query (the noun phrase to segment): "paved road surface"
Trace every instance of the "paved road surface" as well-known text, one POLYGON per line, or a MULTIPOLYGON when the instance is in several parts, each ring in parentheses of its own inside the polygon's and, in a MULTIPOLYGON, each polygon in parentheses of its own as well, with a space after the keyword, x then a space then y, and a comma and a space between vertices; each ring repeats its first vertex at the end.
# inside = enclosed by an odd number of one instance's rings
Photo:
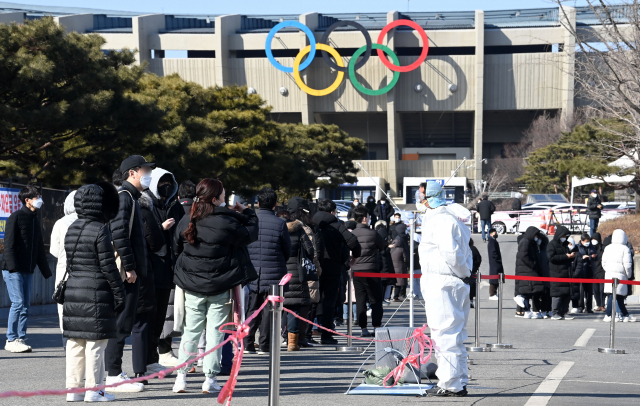
MULTIPOLYGON (((620 405, 640 405, 640 323, 617 324, 617 347, 627 350, 627 355, 609 355, 597 353, 597 347, 608 346, 609 324, 601 322, 602 315, 582 315, 572 321, 528 320, 513 317, 515 305, 512 300, 513 282, 508 280, 505 295, 504 341, 513 344, 516 349, 472 354, 471 377, 468 397, 455 399, 418 398, 414 397, 348 396, 343 395, 364 357, 357 354, 338 353, 329 348, 320 348, 293 353, 284 352, 282 357, 281 402, 282 406, 317 405, 363 405, 401 403, 453 403, 461 405, 598 405, 606 403, 620 405)), ((60 345, 60 334, 55 316, 30 319, 29 342, 34 348, 34 353, 19 355, 0 350, 0 390, 36 390, 48 388, 63 388, 65 371, 64 353, 60 345)), ((133 402, 137 405, 212 405, 215 397, 198 393, 204 376, 199 372, 188 377, 191 392, 184 394, 172 394, 173 378, 153 381, 145 392, 137 394, 117 394, 117 401, 133 402)), ((246 356, 232 404, 239 406, 267 405, 268 381, 268 357, 246 356)), ((487 300, 488 288, 484 285, 481 292, 482 318, 481 343, 494 342, 497 302, 487 300)), ((500 240, 507 272, 513 274, 515 257, 515 237, 501 235, 500 240)), ((40 405, 44 402, 53 405, 65 404, 62 397, 0 400, 0 405, 40 405)), ((404 306, 389 325, 403 326, 408 324, 408 306, 404 306)), ((487 274, 486 246, 477 235, 473 238, 485 259, 481 271, 487 274)), ((131 372, 130 346, 126 346, 125 367, 131 372)), ((474 316, 472 311, 468 344, 474 340, 474 316)), ((417 322, 424 322, 424 309, 417 308, 417 322)), ((7 321, 0 321, 0 334, 4 335, 7 321)), ((640 307, 631 305, 631 313, 640 313, 640 307)), ((396 305, 384 309, 388 316, 396 305)))

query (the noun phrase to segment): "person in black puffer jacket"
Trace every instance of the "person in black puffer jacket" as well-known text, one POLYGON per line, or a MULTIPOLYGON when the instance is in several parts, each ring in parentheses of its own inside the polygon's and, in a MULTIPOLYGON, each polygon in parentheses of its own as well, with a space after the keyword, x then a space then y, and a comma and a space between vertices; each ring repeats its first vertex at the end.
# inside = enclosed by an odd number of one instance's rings
MULTIPOLYGON (((573 277, 583 279, 593 279, 595 270, 594 261, 598 255, 597 248, 591 245, 591 238, 589 234, 583 233, 580 241, 577 245, 578 251, 576 255, 573 277)), ((593 313, 593 308, 592 304, 593 298, 593 284, 589 283, 574 283, 578 297, 573 303, 573 307, 578 309, 578 313, 586 312, 587 313, 593 313)))
MULTIPOLYGON (((277 203, 277 194, 270 188, 264 188, 258 193, 259 210, 257 214, 259 221, 259 238, 248 247, 251 260, 258 274, 258 278, 250 283, 249 306, 247 312, 247 318, 260 308, 269 295, 270 286, 278 284, 287 271, 286 263, 290 257, 291 247, 291 242, 285 221, 275 216, 274 210, 277 203)), ((270 333, 270 311, 267 305, 254 319, 249 322, 250 330, 244 340, 247 351, 254 351, 255 335, 260 329, 259 353, 269 353, 270 333)), ((285 285, 285 291, 289 288, 285 285)))
POLYGON ((383 198, 379 200, 374 211, 375 217, 376 215, 377 220, 384 220, 387 224, 387 228, 389 228, 390 223, 395 210, 387 199, 383 197, 383 198))
MULTIPOLYGON (((303 228, 303 223, 298 220, 293 220, 289 212, 285 210, 282 210, 277 213, 277 217, 282 218, 287 221, 287 228, 290 236, 291 244, 291 253, 286 265, 288 273, 292 275, 288 285, 288 289, 284 296, 285 298, 284 306, 301 316, 301 309, 306 306, 308 315, 308 307, 311 303, 311 299, 305 269, 300 267, 302 256, 301 250, 303 250, 304 254, 307 259, 313 260, 314 252, 314 246, 303 228)), ((301 349, 298 343, 300 333, 298 319, 289 312, 286 321, 288 337, 288 351, 297 351, 301 349)))
MULTIPOLYGON (((63 335, 68 339, 66 349, 66 388, 92 387, 103 384, 105 371, 104 366, 104 355, 109 339, 116 338, 118 333, 117 316, 124 307, 124 286, 116 264, 108 222, 115 216, 118 210, 118 195, 116 190, 110 183, 100 182, 99 184, 82 186, 76 193, 74 202, 78 219, 71 224, 65 236, 65 250, 67 258, 67 268, 69 272, 64 296, 63 313, 63 335)), ((74 396, 74 400, 98 400, 109 399, 113 396, 100 391, 89 391, 86 395, 74 396)))
MULTIPOLYGON (((530 226, 522 237, 518 244, 518 249, 516 257, 516 267, 515 272, 517 276, 534 277, 542 277, 542 270, 539 262, 538 253, 538 241, 541 241, 539 237, 540 230, 534 226, 530 226)), ((534 316, 531 311, 530 300, 534 300, 539 301, 539 297, 544 290, 543 282, 538 281, 518 281, 517 287, 519 296, 523 299, 513 298, 518 302, 520 299, 519 305, 523 305, 525 312, 525 318, 533 318, 534 316)))
MULTIPOLYGON (((173 282, 174 266, 177 256, 174 251, 175 239, 174 227, 184 216, 184 211, 177 198, 178 186, 173 174, 161 168, 156 168, 151 173, 152 179, 149 189, 144 191, 139 201, 141 207, 147 245, 148 261, 148 273, 152 273, 154 303, 139 304, 139 314, 144 306, 148 312, 154 308, 153 316, 149 319, 148 348, 147 357, 148 371, 153 372, 177 365, 177 359, 173 354, 171 349, 172 343, 171 335, 162 337, 164 324, 166 319, 172 291, 175 286, 173 282)), ((146 285, 152 286, 147 281, 143 280, 140 293, 140 302, 147 302, 146 285)))
MULTIPOLYGON (((358 224, 352 232, 357 238, 361 249, 360 255, 351 267, 352 272, 358 272, 379 273, 381 268, 380 253, 386 249, 387 245, 381 236, 376 231, 369 228, 369 214, 365 207, 358 207, 355 211, 355 219, 358 224)), ((372 325, 374 329, 382 326, 383 309, 382 305, 383 299, 382 287, 380 278, 354 277, 353 282, 356 300, 357 316, 359 326, 362 330, 361 337, 370 337, 375 335, 367 330, 367 308, 366 304, 369 303, 371 310, 372 325)))
POLYGON ((568 239, 570 236, 570 232, 565 226, 558 226, 553 239, 547 246, 547 254, 549 261, 549 276, 553 278, 566 278, 568 282, 550 282, 550 294, 552 298, 553 320, 563 320, 567 318, 571 319, 567 314, 569 310, 570 297, 571 287, 569 281, 572 271, 574 258, 577 254, 571 253, 568 247, 568 239))
MULTIPOLYGON (((550 293, 550 282, 543 282, 544 290, 540 296, 540 300, 538 302, 534 302, 534 309, 538 314, 537 319, 541 316, 546 319, 552 318, 552 299, 550 293)), ((538 236, 540 241, 537 247, 538 249, 538 256, 542 277, 549 277, 549 261, 547 251, 549 240, 546 234, 540 232, 538 236)))
MULTIPOLYGON (((323 296, 322 305, 322 325, 327 329, 334 329, 334 318, 339 290, 341 282, 341 275, 346 271, 346 265, 349 260, 349 249, 354 259, 360 256, 361 248, 357 238, 335 217, 336 205, 332 200, 321 200, 318 204, 318 211, 312 219, 320 231, 324 244, 324 251, 319 257, 322 273, 320 277, 320 289, 323 296)), ((323 330, 320 343, 333 345, 337 345, 338 341, 332 338, 331 334, 323 330)))
MULTIPOLYGON (((238 203, 231 208, 224 207, 225 201, 225 193, 222 182, 214 179, 205 178, 197 186, 191 217, 183 217, 175 231, 176 235, 175 253, 179 255, 174 271, 174 283, 184 291, 184 315, 182 340, 179 349, 179 363, 184 363, 195 356, 201 334, 206 326, 206 350, 209 351, 223 341, 223 333, 219 331, 220 327, 227 322, 231 311, 231 290, 239 285, 245 285, 258 277, 245 247, 258 238, 258 219, 254 212, 238 203)), ((222 349, 218 348, 204 358, 203 369, 206 379, 202 387, 203 394, 219 390, 215 377, 220 373, 222 349)), ((172 391, 179 393, 186 392, 186 373, 191 366, 180 368, 172 391)))
POLYGON ((178 191, 178 198, 181 206, 183 207, 185 215, 189 216, 195 195, 196 186, 193 182, 189 180, 184 180, 180 185, 178 191))
POLYGON ((385 220, 383 219, 378 219, 378 218, 375 213, 376 205, 375 197, 373 196, 368 196, 367 201, 365 205, 369 213, 371 220, 371 224, 376 224, 378 220, 385 220))
MULTIPOLYGON (((375 225, 375 229, 380 235, 387 245, 386 249, 380 253, 381 261, 381 273, 391 274, 395 273, 394 263, 391 254, 390 242, 392 241, 390 237, 384 221, 378 221, 375 225)), ((381 278, 383 292, 384 294, 383 305, 390 303, 392 287, 396 285, 396 278, 381 278)))
MULTIPOLYGON (((591 244, 594 248, 597 254, 593 261, 594 275, 594 279, 604 279, 605 272, 602 265, 603 244, 601 234, 596 232, 591 235, 591 244)), ((593 284, 594 295, 596 302, 595 312, 601 312, 606 311, 604 297, 604 284, 601 283, 593 284)))
POLYGON ((470 284, 470 292, 469 296, 471 304, 471 308, 474 308, 474 303, 473 301, 476 296, 476 292, 477 284, 476 279, 473 277, 477 275, 482 261, 482 257, 480 253, 476 247, 475 247, 473 239, 469 239, 469 246, 472 252, 472 257, 473 263, 471 273, 472 278, 470 284))

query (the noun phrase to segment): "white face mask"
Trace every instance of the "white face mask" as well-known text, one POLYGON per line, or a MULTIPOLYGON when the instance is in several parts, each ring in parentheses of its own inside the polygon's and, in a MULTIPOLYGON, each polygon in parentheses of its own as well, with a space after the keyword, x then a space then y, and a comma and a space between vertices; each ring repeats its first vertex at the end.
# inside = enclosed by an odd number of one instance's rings
POLYGON ((574 246, 573 244, 569 244, 568 247, 570 250, 573 250, 574 246))
POLYGON ((565 237, 561 237, 563 238, 560 238, 560 242, 563 243, 567 240, 565 237))
POLYGON ((222 202, 219 206, 220 207, 225 207, 226 206, 226 202, 222 202))
POLYGON ((142 175, 140 178, 140 184, 144 191, 144 189, 148 189, 150 185, 152 179, 151 175, 142 175))
POLYGON ((588 242, 583 242, 583 246, 588 247, 590 246, 590 242, 586 241, 588 242))
POLYGON ((597 194, 591 194, 592 197, 595 198, 597 197, 597 194))
POLYGON ((598 241, 597 240, 593 240, 591 241, 592 245, 596 246, 598 245, 598 241))
POLYGON ((381 203, 383 206, 386 202, 385 201, 381 201, 381 203))
POLYGON ((38 199, 32 200, 32 204, 36 209, 40 209, 41 208, 43 204, 43 200, 40 198, 36 198, 38 199))

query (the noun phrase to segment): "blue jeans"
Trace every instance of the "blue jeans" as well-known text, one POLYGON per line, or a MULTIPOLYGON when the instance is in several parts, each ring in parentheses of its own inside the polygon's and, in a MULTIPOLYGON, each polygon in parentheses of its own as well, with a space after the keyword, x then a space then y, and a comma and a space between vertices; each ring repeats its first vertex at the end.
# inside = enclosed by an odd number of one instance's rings
POLYGON ((597 228, 599 224, 599 219, 590 219, 590 235, 593 235, 596 231, 597 228))
POLYGON ((28 311, 30 306, 31 286, 33 277, 32 273, 12 272, 2 270, 3 276, 11 302, 8 319, 6 336, 8 341, 13 341, 18 338, 25 339, 27 327, 28 311))
MULTIPOLYGON (((624 296, 620 295, 616 295, 616 301, 618 306, 617 311, 619 311, 619 313, 618 313, 621 317, 625 317, 629 316, 629 312, 626 308, 624 301, 625 300, 624 296)), ((612 295, 608 295, 607 300, 606 315, 611 317, 612 313, 612 295)))
POLYGON ((483 240, 486 240, 486 234, 488 233, 488 229, 490 229, 491 225, 491 220, 487 220, 481 219, 481 230, 483 240), (485 228, 486 226, 487 230, 485 232, 485 228))

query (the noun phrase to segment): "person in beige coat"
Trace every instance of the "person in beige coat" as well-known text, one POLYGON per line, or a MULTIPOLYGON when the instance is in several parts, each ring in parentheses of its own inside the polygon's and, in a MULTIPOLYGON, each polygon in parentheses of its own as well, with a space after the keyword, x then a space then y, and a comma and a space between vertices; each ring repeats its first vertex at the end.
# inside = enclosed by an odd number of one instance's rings
MULTIPOLYGON (((631 250, 627 247, 627 235, 622 229, 615 229, 612 235, 612 242, 604 250, 602 257, 602 266, 605 271, 605 279, 611 279, 628 280, 633 275, 633 263, 631 250)), ((623 322, 635 322, 636 318, 631 316, 626 308, 624 301, 625 297, 628 293, 628 285, 618 284, 616 291, 616 301, 620 309, 623 322)), ((606 315, 603 320, 607 322, 611 320, 612 309, 612 284, 605 284, 605 294, 608 295, 606 310, 606 315)))

